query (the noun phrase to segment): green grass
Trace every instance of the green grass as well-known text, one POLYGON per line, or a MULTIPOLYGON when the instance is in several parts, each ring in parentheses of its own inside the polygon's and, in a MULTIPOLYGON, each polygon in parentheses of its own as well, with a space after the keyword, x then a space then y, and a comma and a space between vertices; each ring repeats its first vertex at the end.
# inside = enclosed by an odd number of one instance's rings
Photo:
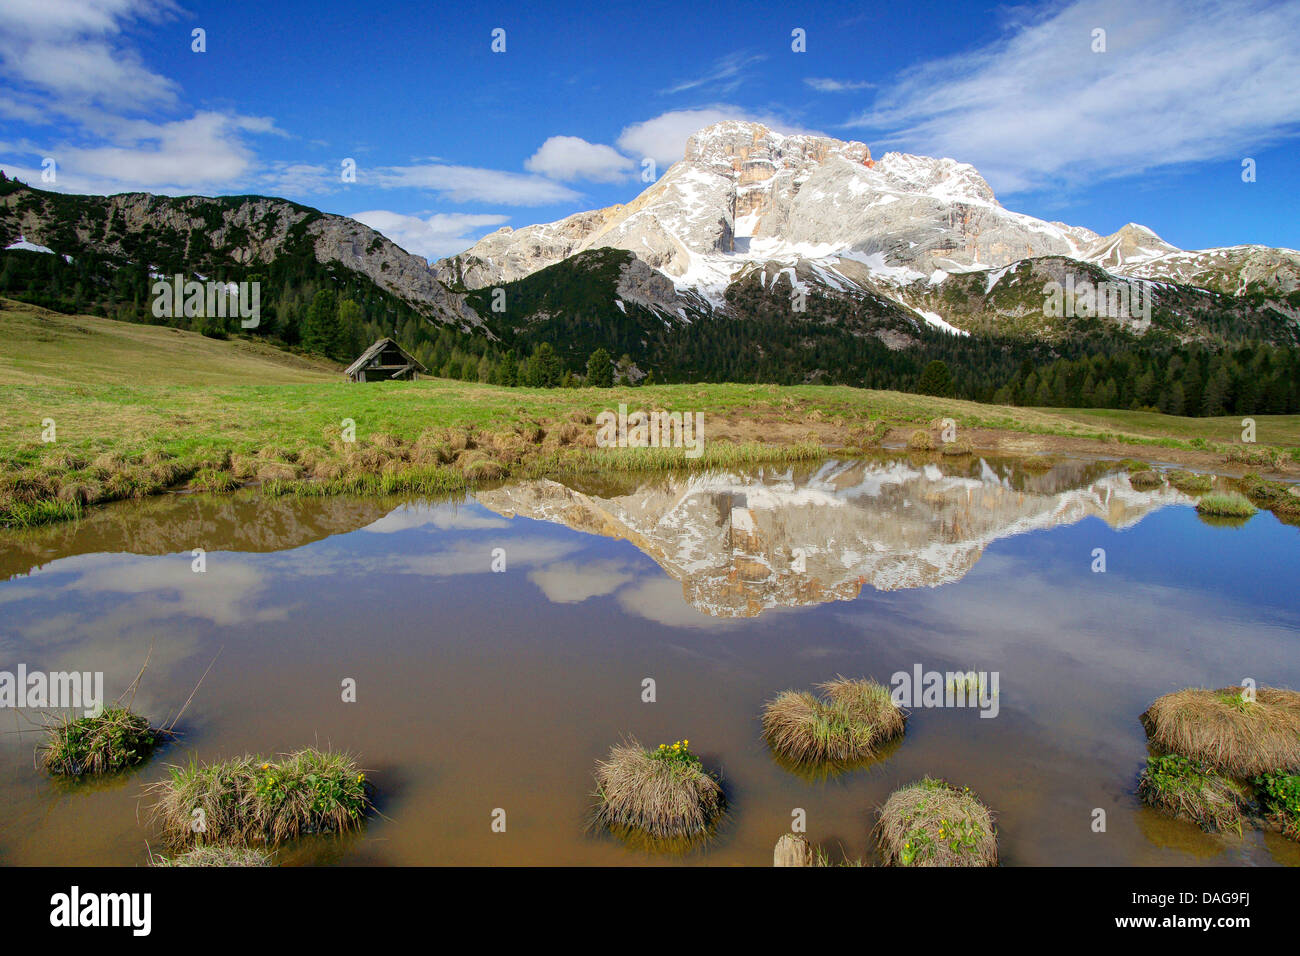
POLYGON ((147 758, 164 732, 150 727, 147 720, 122 707, 111 707, 96 716, 87 716, 75 719, 63 717, 45 726, 46 740, 39 750, 40 764, 51 774, 73 776, 114 773, 136 765, 147 758))
POLYGON ((1278 771, 1254 778, 1253 782, 1258 789, 1266 818, 1278 828, 1288 838, 1300 841, 1300 774, 1290 774, 1278 771))
POLYGON ((1235 492, 1207 494, 1200 498, 1196 505, 1197 510, 1203 514, 1218 517, 1246 518, 1255 514, 1258 509, 1244 496, 1235 492))
POLYGON ((193 332, 91 316, 69 316, 0 298, 0 384, 62 384, 74 380, 82 384, 110 384, 123 381, 156 382, 162 369, 166 380, 198 386, 247 383, 251 381, 281 383, 326 381, 340 374, 341 367, 325 360, 293 354, 253 339, 214 340, 193 332))
POLYGON ((1166 813, 1195 823, 1207 831, 1226 831, 1241 832, 1245 809, 1249 802, 1249 790, 1237 781, 1177 754, 1167 754, 1156 757, 1149 757, 1138 786, 1138 796, 1147 804, 1166 813))
POLYGON ((1193 473, 1182 469, 1174 469, 1167 474, 1168 481, 1178 490, 1188 494, 1209 492, 1213 486, 1213 478, 1209 475, 1193 473))
POLYGON ((183 847, 199 844, 256 845, 274 846, 309 833, 348 831, 359 827, 371 806, 364 774, 348 754, 306 748, 274 760, 251 755, 206 765, 193 761, 185 766, 171 768, 171 777, 146 789, 156 800, 152 808, 152 820, 159 825, 164 839, 170 846, 183 847), (196 818, 202 821, 201 829, 195 826, 196 818))
MULTIPOLYGON (((10 310, 0 312, 0 383, 0 483, 0 526, 24 526, 77 517, 89 506, 184 486, 219 493, 259 481, 273 494, 324 494, 455 490, 504 478, 684 467, 735 467, 758 462, 811 459, 831 451, 876 446, 891 431, 899 444, 915 431, 926 437, 944 417, 954 419, 960 435, 952 450, 965 450, 972 428, 1014 433, 1017 450, 1060 452, 1081 441, 1226 454, 1239 445, 1240 422, 1233 419, 1185 419, 1148 413, 1020 408, 839 386, 786 386, 722 383, 599 389, 508 388, 440 379, 361 385, 344 382, 332 367, 251 342, 213 340, 160 327, 10 310), (681 449, 596 449, 594 416, 622 403, 631 409, 703 413, 705 454, 689 460, 681 449), (42 441, 47 419, 54 422, 56 441, 42 441)), ((1287 460, 1300 453, 1300 416, 1258 416, 1259 440, 1285 450, 1287 460)))

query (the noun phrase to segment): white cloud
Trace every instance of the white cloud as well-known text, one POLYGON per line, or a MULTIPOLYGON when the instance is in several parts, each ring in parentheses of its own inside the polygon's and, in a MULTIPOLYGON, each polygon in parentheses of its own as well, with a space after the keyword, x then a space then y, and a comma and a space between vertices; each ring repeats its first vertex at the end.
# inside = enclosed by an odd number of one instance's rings
POLYGON ((134 51, 124 46, 117 36, 130 21, 169 19, 180 11, 171 3, 142 0, 6 0, 0 7, 0 69, 12 82, 29 85, 62 99, 122 108, 174 103, 179 89, 173 81, 148 69, 134 51))
POLYGON ((248 132, 264 133, 275 131, 268 119, 202 111, 188 119, 158 124, 130 123, 123 131, 127 145, 110 145, 86 148, 66 147, 52 150, 51 155, 58 162, 60 185, 71 189, 81 184, 91 191, 137 188, 165 192, 203 190, 242 180, 253 167, 253 156, 240 134, 248 132))
POLYGON ((353 214, 352 218, 379 232, 406 251, 433 260, 464 251, 480 237, 472 234, 486 228, 499 226, 507 222, 509 217, 497 214, 438 213, 423 218, 384 210, 372 210, 353 214))
POLYGON ((632 161, 607 145, 591 143, 579 137, 561 135, 548 138, 533 156, 525 162, 525 169, 552 178, 566 181, 580 179, 602 182, 617 182, 627 178, 633 166, 632 161))
POLYGON ((875 84, 864 81, 843 81, 830 78, 805 78, 805 84, 820 92, 839 92, 852 91, 873 88, 875 84))
POLYGON ((649 577, 633 586, 624 588, 617 595, 617 601, 625 611, 669 627, 719 630, 743 626, 745 619, 712 617, 689 604, 684 597, 682 585, 669 577, 649 577))
POLYGON ((1300 33, 1300 4, 1289 2, 1206 0, 1153 0, 1137 8, 1125 0, 1082 0, 1046 11, 1018 11, 1005 37, 974 52, 932 61, 904 73, 892 91, 845 125, 890 131, 884 141, 898 147, 975 164, 995 188, 1007 192, 1128 175, 1171 164, 1245 156, 1295 133, 1300 110, 1300 75, 1293 46, 1300 33), (1106 29, 1106 53, 1092 53, 1093 29, 1106 29))
POLYGON ((624 128, 617 141, 618 147, 630 155, 653 158, 660 166, 667 166, 683 158, 687 139, 694 133, 711 124, 731 120, 759 122, 778 132, 785 133, 809 132, 768 114, 757 114, 728 104, 699 108, 669 111, 645 121, 624 128))
POLYGON ((623 562, 614 560, 602 560, 580 564, 573 562, 560 562, 530 571, 527 577, 554 603, 579 603, 594 597, 611 594, 624 584, 632 580, 633 576, 623 562))
POLYGON ((540 176, 473 167, 438 164, 419 165, 382 167, 370 173, 362 169, 358 169, 358 179, 385 188, 414 188, 430 190, 448 199, 459 202, 481 201, 523 206, 545 205, 573 201, 581 195, 565 186, 540 176))

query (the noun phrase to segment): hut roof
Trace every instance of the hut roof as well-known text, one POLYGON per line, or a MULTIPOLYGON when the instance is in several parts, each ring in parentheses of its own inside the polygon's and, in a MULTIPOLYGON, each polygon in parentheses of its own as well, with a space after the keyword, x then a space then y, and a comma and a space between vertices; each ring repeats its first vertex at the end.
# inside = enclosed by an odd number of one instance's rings
POLYGON ((345 371, 345 375, 352 376, 365 367, 373 359, 390 346, 400 352, 406 361, 408 367, 428 374, 426 368, 392 339, 385 337, 375 342, 362 353, 345 371))

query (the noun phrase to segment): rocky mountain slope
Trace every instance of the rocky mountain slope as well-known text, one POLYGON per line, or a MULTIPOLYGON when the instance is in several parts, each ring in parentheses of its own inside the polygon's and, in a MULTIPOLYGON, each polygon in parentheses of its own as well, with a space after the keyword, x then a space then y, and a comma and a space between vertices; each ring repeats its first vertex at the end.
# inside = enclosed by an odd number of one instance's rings
MULTIPOLYGON (((92 279, 101 287, 127 284, 115 274, 132 268, 140 285, 152 274, 221 274, 229 280, 289 264, 317 285, 339 275, 378 291, 365 306, 389 330, 399 301, 429 321, 487 337, 504 349, 550 341, 567 354, 573 369, 597 345, 653 364, 678 334, 708 320, 763 320, 765 336, 784 323, 792 340, 838 337, 837 354, 852 340, 867 338, 899 351, 935 334, 1012 336, 1038 343, 1104 335, 1217 344, 1245 339, 1288 345, 1300 344, 1300 252, 1249 245, 1193 252, 1178 250, 1145 227, 1130 223, 1110 236, 1006 210, 977 170, 965 163, 892 152, 875 159, 866 144, 812 135, 782 135, 756 123, 723 122, 692 135, 682 158, 631 202, 522 228, 497 230, 460 254, 430 265, 360 223, 287 201, 262 197, 71 196, 0 182, 0 246, 15 248, 1 256, 39 256, 45 248, 67 259, 101 258, 106 266, 92 279), (1053 315, 1043 299, 1051 282, 1070 288, 1106 285, 1145 310, 1053 315), (504 312, 497 309, 495 290, 505 290, 504 312)), ((19 284, 40 284, 41 271, 26 266, 19 284)))
POLYGON ((52 193, 9 181, 0 193, 0 247, 40 246, 74 259, 92 255, 118 265, 146 265, 152 274, 211 274, 221 266, 257 269, 287 258, 306 257, 325 267, 341 267, 364 277, 381 290, 409 304, 431 319, 469 328, 481 324, 480 316, 465 306, 463 296, 446 289, 424 259, 407 253, 377 232, 350 218, 329 214, 285 200, 256 196, 230 197, 164 197, 141 192, 101 197, 52 193))
MULTIPOLYGON (((1005 209, 973 166, 952 161, 890 152, 876 161, 865 144, 807 135, 785 136, 755 123, 725 122, 703 129, 688 140, 684 158, 630 203, 573 215, 557 222, 495 231, 461 254, 436 263, 438 276, 451 287, 475 288, 504 286, 587 250, 606 247, 626 250, 667 277, 682 294, 701 296, 720 312, 729 310, 729 289, 756 274, 772 279, 785 275, 787 292, 814 290, 832 296, 884 296, 911 311, 912 317, 935 328, 1059 335, 1062 325, 1049 322, 1038 302, 1039 322, 1026 322, 1025 301, 1006 311, 986 297, 979 308, 951 308, 950 298, 934 292, 951 277, 981 274, 990 293, 1009 269, 1018 274, 1020 262, 1051 257, 1057 264, 1036 270, 1076 282, 1111 282, 1135 288, 1134 280, 1157 281, 1156 299, 1176 285, 1190 287, 1164 299, 1165 317, 1154 325, 1193 339, 1204 332, 1198 314, 1271 309, 1256 325, 1265 338, 1287 342, 1297 339, 1300 252, 1251 245, 1189 253, 1168 244, 1148 228, 1132 223, 1105 237, 1085 228, 1041 220, 1005 209), (1202 292, 1256 296, 1248 305, 1226 303, 1202 292)), ((1128 322, 1127 330, 1141 335, 1151 324, 1128 322)))

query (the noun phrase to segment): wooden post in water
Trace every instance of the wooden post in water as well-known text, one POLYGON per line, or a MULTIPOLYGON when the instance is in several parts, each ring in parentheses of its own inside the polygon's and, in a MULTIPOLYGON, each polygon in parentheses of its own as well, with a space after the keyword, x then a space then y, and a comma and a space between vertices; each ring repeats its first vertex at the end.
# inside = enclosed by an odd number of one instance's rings
POLYGON ((807 867, 812 866, 813 852, 811 847, 803 836, 787 833, 780 837, 775 846, 773 867, 807 867))

